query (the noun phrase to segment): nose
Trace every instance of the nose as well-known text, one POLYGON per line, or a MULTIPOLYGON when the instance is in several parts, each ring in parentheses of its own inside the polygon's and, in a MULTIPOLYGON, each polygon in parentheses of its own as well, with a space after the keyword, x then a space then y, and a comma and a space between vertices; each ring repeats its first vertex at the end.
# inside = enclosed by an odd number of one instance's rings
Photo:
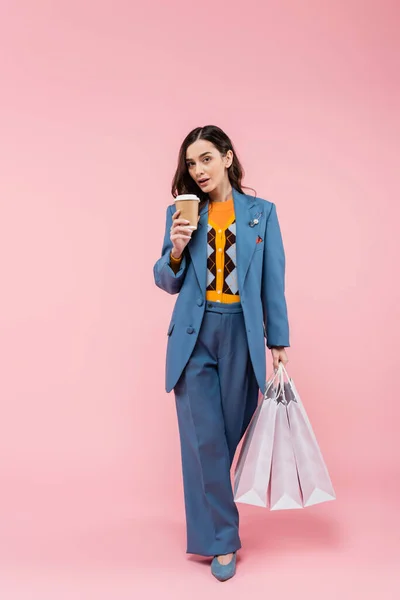
POLYGON ((197 178, 199 178, 199 176, 204 174, 204 172, 202 168, 202 167, 201 163, 200 165, 196 167, 195 172, 197 178))

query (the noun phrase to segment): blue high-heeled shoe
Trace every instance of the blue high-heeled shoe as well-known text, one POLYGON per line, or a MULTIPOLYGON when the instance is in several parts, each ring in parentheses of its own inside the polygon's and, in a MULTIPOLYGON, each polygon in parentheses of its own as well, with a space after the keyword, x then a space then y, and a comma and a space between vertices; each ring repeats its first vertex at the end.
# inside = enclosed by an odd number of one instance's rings
POLYGON ((236 571, 236 551, 235 551, 231 560, 227 565, 223 565, 218 561, 217 556, 214 557, 211 564, 211 571, 214 576, 220 581, 225 581, 234 576, 236 571))

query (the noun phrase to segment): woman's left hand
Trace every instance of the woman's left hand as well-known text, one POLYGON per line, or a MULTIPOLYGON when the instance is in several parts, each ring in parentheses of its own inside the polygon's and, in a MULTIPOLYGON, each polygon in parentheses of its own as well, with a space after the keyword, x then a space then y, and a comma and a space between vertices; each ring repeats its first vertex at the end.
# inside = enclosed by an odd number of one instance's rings
POLYGON ((283 346, 282 348, 271 348, 271 351, 273 359, 273 366, 274 370, 277 370, 279 366, 279 362, 282 362, 285 367, 289 359, 288 358, 285 350, 283 346))

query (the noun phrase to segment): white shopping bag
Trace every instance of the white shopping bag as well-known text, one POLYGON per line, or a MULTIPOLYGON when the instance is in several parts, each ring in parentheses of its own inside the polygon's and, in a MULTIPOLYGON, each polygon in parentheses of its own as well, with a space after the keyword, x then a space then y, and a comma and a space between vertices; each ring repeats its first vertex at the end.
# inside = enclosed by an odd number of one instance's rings
POLYGON ((272 456, 272 449, 274 437, 277 408, 277 389, 274 385, 275 374, 266 384, 266 389, 263 398, 258 406, 246 431, 236 467, 234 479, 234 501, 263 507, 267 507, 267 493, 270 476, 272 456))
POLYGON ((304 507, 327 501, 334 500, 336 497, 331 480, 314 432, 304 406, 293 381, 288 375, 286 370, 282 363, 281 372, 286 375, 288 382, 284 384, 284 393, 287 403, 286 405, 293 448, 295 456, 299 480, 302 493, 304 507))
POLYGON ((301 508, 336 498, 326 465, 324 461, 305 409, 292 379, 288 375, 281 361, 276 373, 266 383, 266 389, 262 400, 256 410, 246 432, 235 471, 234 488, 234 501, 265 507, 269 506, 271 510, 301 508), (289 381, 284 381, 284 374, 289 381))

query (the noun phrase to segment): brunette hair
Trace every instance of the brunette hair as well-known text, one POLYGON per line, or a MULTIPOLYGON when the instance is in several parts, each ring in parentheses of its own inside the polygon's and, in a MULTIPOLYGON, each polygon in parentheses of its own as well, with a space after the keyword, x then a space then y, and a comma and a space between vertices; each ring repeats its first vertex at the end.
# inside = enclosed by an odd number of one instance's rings
MULTIPOLYGON (((190 175, 188 169, 186 162, 186 152, 188 147, 197 140, 203 139, 211 142, 224 157, 229 149, 233 151, 233 161, 231 165, 228 169, 228 176, 232 187, 241 193, 244 193, 242 188, 242 179, 244 175, 244 170, 238 158, 233 146, 232 142, 226 133, 220 128, 214 125, 205 125, 207 126, 194 128, 186 137, 182 143, 179 151, 177 168, 172 181, 171 192, 174 198, 180 194, 192 193, 197 195, 200 199, 200 210, 208 198, 208 194, 202 191, 190 175)), ((246 186, 243 187, 247 189, 253 189, 246 186)))

